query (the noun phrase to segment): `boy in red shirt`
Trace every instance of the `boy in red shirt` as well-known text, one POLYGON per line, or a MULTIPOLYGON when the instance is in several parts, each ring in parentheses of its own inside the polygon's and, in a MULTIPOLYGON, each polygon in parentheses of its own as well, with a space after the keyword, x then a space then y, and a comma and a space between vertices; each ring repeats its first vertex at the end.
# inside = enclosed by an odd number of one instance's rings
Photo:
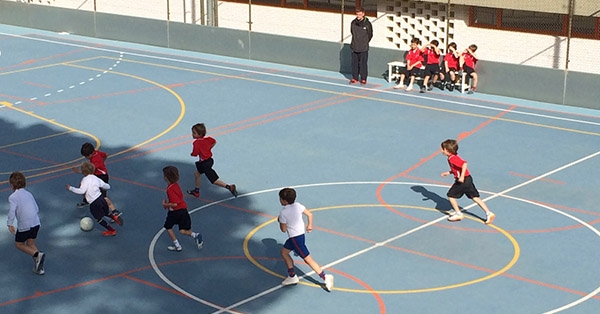
POLYGON ((168 199, 163 200, 162 205, 168 212, 164 226, 169 236, 173 242, 173 246, 168 246, 167 249, 171 251, 181 252, 182 248, 172 228, 174 225, 178 225, 180 233, 194 238, 198 249, 202 249, 203 245, 202 234, 191 231, 191 218, 187 210, 187 205, 184 199, 182 191, 178 183, 179 179, 179 173, 177 168, 173 166, 168 166, 163 168, 163 173, 164 179, 168 184, 166 192, 168 199))
POLYGON ((195 162, 196 167, 195 176, 195 190, 188 190, 187 193, 199 198, 200 176, 204 173, 211 183, 227 189, 237 198, 238 194, 235 184, 227 184, 221 180, 216 172, 212 167, 214 163, 212 156, 212 148, 216 143, 215 139, 206 135, 206 128, 204 123, 197 123, 192 128, 192 135, 194 139, 193 146, 193 150, 191 154, 192 157, 199 156, 199 161, 195 162))
POLYGON ((423 54, 427 55, 427 63, 425 67, 424 76, 423 86, 421 88, 420 92, 425 94, 425 90, 430 91, 433 89, 433 85, 435 85, 439 75, 440 71, 440 59, 441 51, 438 47, 439 43, 437 40, 433 40, 421 50, 423 54), (429 79, 432 78, 432 82, 433 83, 429 84, 429 79))
POLYGON ((444 59, 444 63, 442 77, 443 84, 440 86, 444 90, 444 83, 449 91, 453 91, 456 80, 455 72, 458 71, 459 65, 459 60, 460 56, 457 50, 457 44, 453 42, 448 45, 446 56, 445 54, 444 59))
POLYGON ((474 69, 478 59, 475 53, 478 47, 474 44, 472 44, 464 51, 460 57, 460 66, 467 74, 469 76, 473 78, 473 83, 471 89, 469 89, 468 94, 472 94, 475 90, 478 82, 478 78, 477 74, 474 69))
POLYGON ((448 163, 450 167, 450 171, 443 172, 440 176, 444 177, 452 174, 456 180, 447 193, 448 199, 455 212, 448 217, 448 221, 459 221, 463 219, 463 215, 458 205, 457 199, 462 197, 465 194, 484 210, 486 217, 485 224, 491 224, 496 216, 489 210, 483 200, 479 198, 479 193, 474 184, 473 180, 467 167, 467 162, 457 155, 458 147, 457 141, 453 139, 448 139, 441 143, 441 149, 443 154, 448 157, 448 163))
POLYGON ((413 90, 414 81, 420 70, 423 65, 423 56, 421 51, 419 48, 420 40, 416 38, 411 39, 410 49, 406 55, 406 67, 401 69, 400 78, 398 82, 394 87, 396 89, 404 89, 407 91, 413 90), (406 75, 410 76, 410 80, 407 88, 404 84, 404 80, 406 75))

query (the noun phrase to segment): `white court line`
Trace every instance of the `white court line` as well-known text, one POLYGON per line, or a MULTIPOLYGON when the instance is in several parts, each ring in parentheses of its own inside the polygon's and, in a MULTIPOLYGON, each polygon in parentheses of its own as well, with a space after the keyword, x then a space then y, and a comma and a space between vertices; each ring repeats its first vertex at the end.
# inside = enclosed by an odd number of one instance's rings
MULTIPOLYGON (((418 227, 381 242, 337 260, 322 267, 324 269, 328 268, 367 252, 420 230, 446 219, 447 217, 443 216, 418 227)), ((504 194, 534 182, 560 171, 594 157, 600 155, 600 151, 582 158, 529 180, 527 181, 492 195, 484 199, 484 202, 503 195, 504 194)), ((274 287, 247 298, 218 311, 217 311, 212 314, 222 313, 224 312, 240 306, 284 287, 282 284, 274 287)), ((600 292, 600 286, 598 288, 585 296, 575 301, 560 308, 545 312, 548 313, 556 313, 574 306, 583 302, 591 298, 600 292)), ((477 205, 478 204, 473 203, 468 206, 464 207, 464 211, 477 205)), ((588 226, 593 230, 596 230, 584 222, 574 217, 572 217, 581 223, 588 226)), ((313 275, 314 271, 305 274, 305 276, 313 275)), ((600 232, 596 231, 596 233, 600 235, 600 232)))
MULTIPOLYGON (((4 33, 0 32, 0 35, 2 35, 30 40, 88 49, 113 53, 125 54, 152 59, 190 64, 247 73, 257 74, 313 83, 317 83, 321 85, 339 86, 343 87, 366 90, 376 91, 382 93, 415 98, 424 99, 463 106, 496 111, 505 111, 505 108, 499 108, 456 101, 445 99, 441 99, 392 91, 355 86, 327 81, 316 80, 260 71, 243 69, 232 67, 192 61, 129 52, 125 53, 121 51, 117 50, 89 46, 38 38, 33 38, 21 35, 4 33)), ((600 126, 600 122, 596 122, 581 120, 549 115, 532 113, 514 110, 509 113, 548 119, 565 121, 593 125, 600 126)), ((178 50, 171 48, 164 48, 169 49, 178 50)), ((536 110, 535 107, 530 109, 536 110)))

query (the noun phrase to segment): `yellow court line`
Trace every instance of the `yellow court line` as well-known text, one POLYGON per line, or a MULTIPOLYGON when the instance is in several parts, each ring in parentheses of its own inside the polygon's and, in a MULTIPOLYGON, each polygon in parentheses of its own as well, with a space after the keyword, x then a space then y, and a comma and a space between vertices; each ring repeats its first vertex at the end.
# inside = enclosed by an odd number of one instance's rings
MULTIPOLYGON (((156 67, 174 69, 178 70, 217 76, 244 80, 280 86, 319 92, 341 96, 371 100, 381 102, 408 106, 423 109, 481 118, 507 122, 557 130, 595 136, 600 136, 599 132, 592 132, 537 123, 504 118, 499 118, 495 116, 471 113, 457 110, 445 109, 394 100, 392 100, 370 96, 352 94, 347 92, 337 92, 324 89, 301 86, 293 84, 289 84, 264 80, 248 77, 218 73, 208 71, 198 70, 173 66, 133 60, 123 59, 120 61, 152 66, 156 67)), ((104 58, 113 59, 110 56, 104 58)))
MULTIPOLYGON (((41 140, 48 139, 54 137, 61 136, 67 134, 73 133, 73 131, 69 130, 69 131, 57 133, 55 134, 45 136, 34 138, 36 139, 31 139, 6 145, 2 146, 0 146, 0 149, 16 146, 29 143, 36 142, 41 140)), ((1 102, 0 102, 0 104, 5 104, 1 102)))
MULTIPOLYGON (((512 259, 502 268, 488 275, 472 280, 450 285, 419 289, 391 290, 371 290, 343 288, 336 286, 334 290, 347 292, 376 294, 397 294, 420 293, 429 292, 452 289, 465 286, 470 285, 488 280, 498 276, 504 273, 514 266, 519 258, 520 254, 520 247, 515 238, 502 228, 494 225, 487 225, 503 234, 510 241, 513 246, 514 252, 512 259)), ((249 232, 245 238, 243 244, 243 250, 245 255, 251 263, 260 269, 272 275, 283 279, 285 276, 271 270, 259 263, 251 254, 248 247, 248 243, 254 234, 264 227, 277 221, 276 217, 261 224, 249 232)), ((432 211, 438 211, 435 209, 418 206, 406 205, 370 204, 352 204, 350 205, 345 205, 331 206, 312 209, 310 211, 364 207, 389 207, 418 209, 432 211)), ((321 288, 319 285, 302 281, 298 282, 304 285, 321 288)), ((465 215, 466 219, 471 219, 475 221, 481 221, 479 220, 465 215)))
MULTIPOLYGON (((4 105, 5 107, 35 118, 48 123, 65 129, 70 132, 59 133, 62 134, 66 134, 72 132, 80 133, 91 138, 96 142, 96 146, 99 147, 101 143, 97 137, 90 133, 70 127, 61 123, 54 121, 56 120, 46 118, 38 115, 32 112, 24 110, 18 107, 15 107, 12 103, 6 102, 0 102, 0 104, 4 105)), ((80 158, 66 162, 45 167, 38 168, 34 169, 20 170, 22 172, 28 172, 37 171, 55 168, 59 167, 60 168, 72 163, 77 160, 82 159, 80 158)), ((45 172, 44 174, 53 173, 51 172, 45 172)), ((54 171, 55 172, 63 169, 59 169, 54 171)), ((8 174, 6 173, 0 173, 1 174, 8 174)))
MULTIPOLYGON (((172 130, 180 123, 183 118, 185 114, 186 110, 185 102, 183 100, 178 94, 168 87, 157 82, 138 76, 112 70, 107 73, 118 75, 135 79, 143 81, 156 86, 167 91, 173 95, 178 101, 180 106, 180 113, 177 119, 166 129, 149 139, 131 147, 122 151, 115 153, 110 155, 109 158, 123 154, 136 149, 149 143, 161 137, 172 130)), ((105 70, 73 64, 63 64, 67 66, 79 68, 100 72, 104 72, 105 70)))

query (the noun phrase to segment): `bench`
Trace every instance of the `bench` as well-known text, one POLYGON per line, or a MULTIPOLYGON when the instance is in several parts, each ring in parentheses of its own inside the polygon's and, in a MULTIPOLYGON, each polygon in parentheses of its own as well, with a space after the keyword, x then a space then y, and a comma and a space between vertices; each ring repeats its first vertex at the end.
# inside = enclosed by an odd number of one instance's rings
MULTIPOLYGON (((393 61, 388 63, 388 74, 387 79, 390 83, 395 81, 400 78, 400 73, 396 69, 407 66, 404 61, 393 61)), ((467 81, 466 73, 462 71, 460 78, 455 84, 455 88, 462 93, 464 93, 470 90, 472 82, 471 78, 467 81)), ((414 81, 423 80, 423 77, 416 76, 414 81)), ((456 76, 461 72, 455 72, 456 76)))

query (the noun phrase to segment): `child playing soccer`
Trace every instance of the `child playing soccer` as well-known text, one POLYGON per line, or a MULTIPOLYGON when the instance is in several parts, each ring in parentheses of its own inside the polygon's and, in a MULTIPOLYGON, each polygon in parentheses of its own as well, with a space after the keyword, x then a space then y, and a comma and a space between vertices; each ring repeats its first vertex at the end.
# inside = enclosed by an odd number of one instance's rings
MULTIPOLYGON (((105 164, 105 161, 108 156, 105 152, 96 150, 92 143, 87 142, 82 145, 80 152, 80 154, 90 161, 95 167, 94 175, 102 179, 105 183, 109 183, 109 177, 107 168, 105 164)), ((121 214, 115 207, 112 201, 107 197, 107 190, 101 189, 102 196, 104 197, 108 205, 111 215, 121 216, 121 214)), ((77 206, 79 208, 89 205, 84 196, 82 202, 78 203, 77 206)), ((80 167, 73 167, 72 170, 78 173, 82 173, 80 167)), ((116 220, 116 221, 120 226, 122 223, 122 219, 116 220)))
POLYGON ((40 227, 40 219, 38 215, 39 209, 35 199, 31 193, 25 189, 26 183, 26 177, 20 172, 13 172, 9 178, 9 182, 14 192, 8 197, 9 205, 8 219, 7 222, 8 229, 15 237, 15 245, 17 249, 33 257, 34 263, 33 272, 42 275, 45 273, 44 267, 45 253, 39 251, 35 243, 40 227), (17 229, 15 230, 14 224, 15 218, 17 221, 17 229))
POLYGON ((212 155, 212 148, 216 143, 215 139, 206 135, 206 128, 204 123, 197 123, 192 128, 192 135, 194 139, 193 146, 193 150, 190 156, 199 157, 199 161, 195 162, 196 167, 195 176, 195 189, 186 191, 187 193, 199 198, 199 191, 201 179, 200 176, 204 173, 211 183, 227 189, 236 197, 239 196, 234 183, 230 185, 220 180, 218 175, 215 170, 212 169, 214 162, 212 155))
POLYGON ((163 169, 164 180, 168 183, 166 192, 167 194, 168 200, 163 200, 162 205, 168 212, 164 226, 169 236, 173 242, 173 246, 168 246, 168 250, 178 252, 182 251, 182 247, 177 239, 173 229, 174 224, 179 226, 179 233, 193 237, 199 250, 203 247, 202 234, 191 231, 191 218, 187 210, 187 205, 184 200, 182 191, 178 183, 179 179, 179 173, 177 168, 173 166, 168 166, 163 169))
POLYGON ((448 139, 441 143, 441 149, 443 154, 448 157, 448 163, 450 167, 450 171, 443 172, 440 176, 454 175, 455 181, 447 193, 448 199, 454 209, 454 213, 448 217, 448 221, 459 221, 463 219, 463 215, 459 208, 457 200, 466 194, 468 198, 472 199, 475 203, 481 207, 486 214, 485 224, 491 224, 496 216, 489 210, 483 200, 479 198, 479 193, 474 184, 473 180, 467 167, 467 162, 457 155, 458 147, 457 141, 453 139, 448 139))
POLYGON ((306 226, 306 232, 312 232, 312 221, 313 215, 306 207, 299 203, 295 202, 296 196, 296 191, 291 188, 285 188, 279 191, 280 202, 283 207, 278 218, 281 232, 287 232, 289 238, 284 244, 281 250, 281 254, 284 260, 288 270, 288 277, 282 283, 282 285, 291 285, 299 283, 299 278, 295 273, 293 260, 290 255, 291 250, 305 261, 324 281, 325 288, 330 292, 334 284, 334 275, 326 274, 312 257, 305 244, 305 227, 302 215, 307 217, 308 223, 306 226))
POLYGON ((84 176, 80 183, 80 187, 78 188, 68 185, 66 185, 66 189, 74 193, 85 195, 86 200, 90 205, 90 212, 100 225, 107 229, 101 233, 104 236, 116 236, 117 231, 108 224, 103 218, 103 217, 107 216, 119 223, 120 217, 113 213, 109 213, 108 205, 104 197, 102 197, 101 189, 110 190, 110 185, 94 175, 95 167, 91 162, 83 162, 81 166, 81 171, 84 176))

